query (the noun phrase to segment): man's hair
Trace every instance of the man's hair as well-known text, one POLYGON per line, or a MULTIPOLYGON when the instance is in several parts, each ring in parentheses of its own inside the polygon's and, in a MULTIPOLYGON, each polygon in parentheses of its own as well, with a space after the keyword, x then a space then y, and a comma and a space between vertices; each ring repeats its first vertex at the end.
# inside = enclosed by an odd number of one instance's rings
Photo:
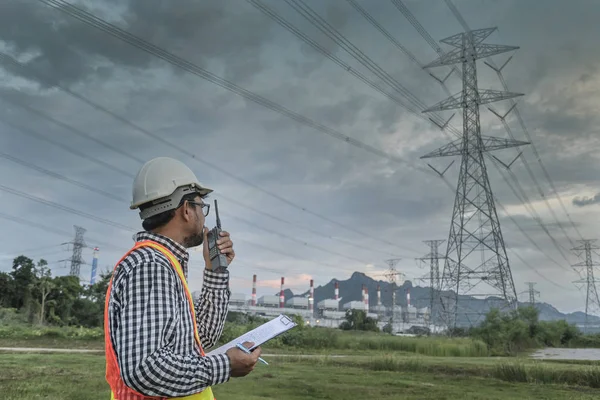
MULTIPOLYGON (((156 215, 147 218, 142 222, 142 226, 145 231, 149 232, 164 226, 171 221, 174 217, 177 209, 181 207, 185 201, 193 201, 199 195, 202 199, 206 196, 201 196, 195 192, 184 195, 178 205, 175 209, 168 210, 156 215)), ((140 211, 153 205, 149 203, 147 204, 140 205, 140 211)), ((194 203, 189 206, 195 207, 194 203)))

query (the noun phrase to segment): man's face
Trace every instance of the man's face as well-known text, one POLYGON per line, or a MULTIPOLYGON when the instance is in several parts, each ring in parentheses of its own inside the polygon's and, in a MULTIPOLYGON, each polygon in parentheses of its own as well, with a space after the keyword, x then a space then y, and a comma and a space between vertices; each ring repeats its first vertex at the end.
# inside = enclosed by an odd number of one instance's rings
POLYGON ((204 237, 203 232, 205 221, 204 210, 207 209, 200 206, 205 203, 200 196, 196 196, 192 201, 193 203, 186 201, 184 212, 187 212, 188 217, 186 225, 186 235, 184 241, 185 247, 189 248, 202 245, 204 237))

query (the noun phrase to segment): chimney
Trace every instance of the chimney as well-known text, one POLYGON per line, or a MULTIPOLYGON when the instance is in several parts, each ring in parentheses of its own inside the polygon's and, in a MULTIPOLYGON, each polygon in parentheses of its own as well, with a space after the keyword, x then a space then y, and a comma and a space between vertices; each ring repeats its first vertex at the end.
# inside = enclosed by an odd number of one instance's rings
POLYGON ((281 277, 281 282, 280 299, 280 308, 284 308, 284 299, 285 301, 284 294, 284 277, 281 277))
POLYGON ((334 297, 335 300, 339 300, 339 284, 336 280, 335 284, 334 297))
POLYGON ((379 308, 381 305, 381 295, 380 286, 378 283, 377 288, 377 304, 379 308))
POLYGON ((312 278, 310 281, 310 293, 308 301, 309 301, 309 310, 312 314, 313 310, 314 298, 314 282, 312 278))
POLYGON ((251 304, 252 306, 256 306, 256 288, 257 276, 255 273, 253 276, 252 293, 251 304))
POLYGON ((411 289, 407 288, 407 306, 410 307, 410 290, 411 289))
POLYGON ((365 287, 365 310, 368 314, 369 308, 369 298, 368 289, 369 288, 365 287))
POLYGON ((364 283, 362 286, 362 296, 363 308, 366 300, 366 288, 364 283))

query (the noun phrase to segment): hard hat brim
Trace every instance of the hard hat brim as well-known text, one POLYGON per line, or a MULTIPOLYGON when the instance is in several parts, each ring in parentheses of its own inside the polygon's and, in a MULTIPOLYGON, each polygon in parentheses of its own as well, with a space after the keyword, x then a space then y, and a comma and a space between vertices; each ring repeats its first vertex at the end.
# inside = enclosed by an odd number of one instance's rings
MULTIPOLYGON (((193 183, 189 185, 183 185, 186 186, 192 186, 195 192, 199 195, 203 197, 213 192, 214 190, 205 186, 203 186, 198 183, 193 183)), ((151 203, 155 201, 167 198, 171 196, 166 196, 162 197, 142 200, 135 203, 131 203, 130 208, 132 210, 134 210, 145 204, 151 203)), ((171 195, 176 192, 174 191, 171 195)))

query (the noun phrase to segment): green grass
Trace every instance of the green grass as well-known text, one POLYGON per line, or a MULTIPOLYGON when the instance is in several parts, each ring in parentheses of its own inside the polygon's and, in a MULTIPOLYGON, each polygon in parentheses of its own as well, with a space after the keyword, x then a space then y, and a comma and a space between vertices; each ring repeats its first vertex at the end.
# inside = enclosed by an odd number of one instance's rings
MULTIPOLYGON (((269 367, 259 364, 252 374, 215 387, 214 391, 218 400, 237 399, 282 399, 297 400, 310 398, 331 400, 355 398, 394 399, 502 399, 591 399, 599 397, 597 388, 598 366, 518 360, 507 364, 506 359, 450 357, 444 358, 413 356, 408 357, 370 357, 366 356, 341 358, 321 357, 312 358, 290 357, 271 357, 269 367), (577 376, 577 379, 566 379, 565 376, 577 376)), ((108 400, 108 390, 104 378, 104 359, 102 355, 80 354, 6 354, 0 354, 0 391, 3 400, 17 400, 50 399, 73 400, 77 399, 108 400)))
MULTIPOLYGON (((428 337, 407 337, 393 336, 381 333, 354 331, 346 331, 324 328, 298 328, 272 340, 265 346, 265 350, 281 349, 290 350, 304 350, 311 353, 323 351, 327 352, 354 351, 405 352, 431 356, 448 357, 479 357, 489 355, 487 347, 482 341, 466 338, 428 337)), ((226 324, 221 340, 222 343, 226 343, 253 328, 253 325, 244 325, 226 324)))
MULTIPOLYGON (((322 353, 361 354, 376 352, 385 353, 398 352, 440 357, 480 357, 489 355, 487 347, 483 342, 468 338, 422 337, 402 337, 370 332, 353 332, 322 328, 300 328, 272 340, 264 347, 264 351, 275 352, 316 354, 322 353)), ((103 348, 103 331, 99 328, 92 329, 73 327, 36 327, 20 325, 0 326, 0 347, 18 347, 103 348)), ((227 324, 220 341, 226 343, 251 329, 251 326, 227 324)))
POLYGON ((0 326, 0 339, 38 339, 42 338, 47 339, 59 339, 80 340, 86 340, 95 341, 102 340, 104 333, 101 328, 68 327, 36 326, 9 325, 4 326, 0 326))
MULTIPOLYGON (((577 362, 569 363, 565 362, 557 363, 521 358, 510 359, 502 358, 454 358, 389 356, 367 357, 363 356, 342 358, 333 358, 325 356, 311 359, 314 364, 323 365, 345 367, 349 366, 372 371, 415 372, 449 375, 475 376, 485 378, 494 378, 510 382, 525 382, 539 384, 564 384, 576 386, 587 386, 593 388, 600 388, 600 365, 588 365, 577 362)), ((296 356, 288 356, 285 361, 292 362, 302 362, 306 360, 296 356)))

